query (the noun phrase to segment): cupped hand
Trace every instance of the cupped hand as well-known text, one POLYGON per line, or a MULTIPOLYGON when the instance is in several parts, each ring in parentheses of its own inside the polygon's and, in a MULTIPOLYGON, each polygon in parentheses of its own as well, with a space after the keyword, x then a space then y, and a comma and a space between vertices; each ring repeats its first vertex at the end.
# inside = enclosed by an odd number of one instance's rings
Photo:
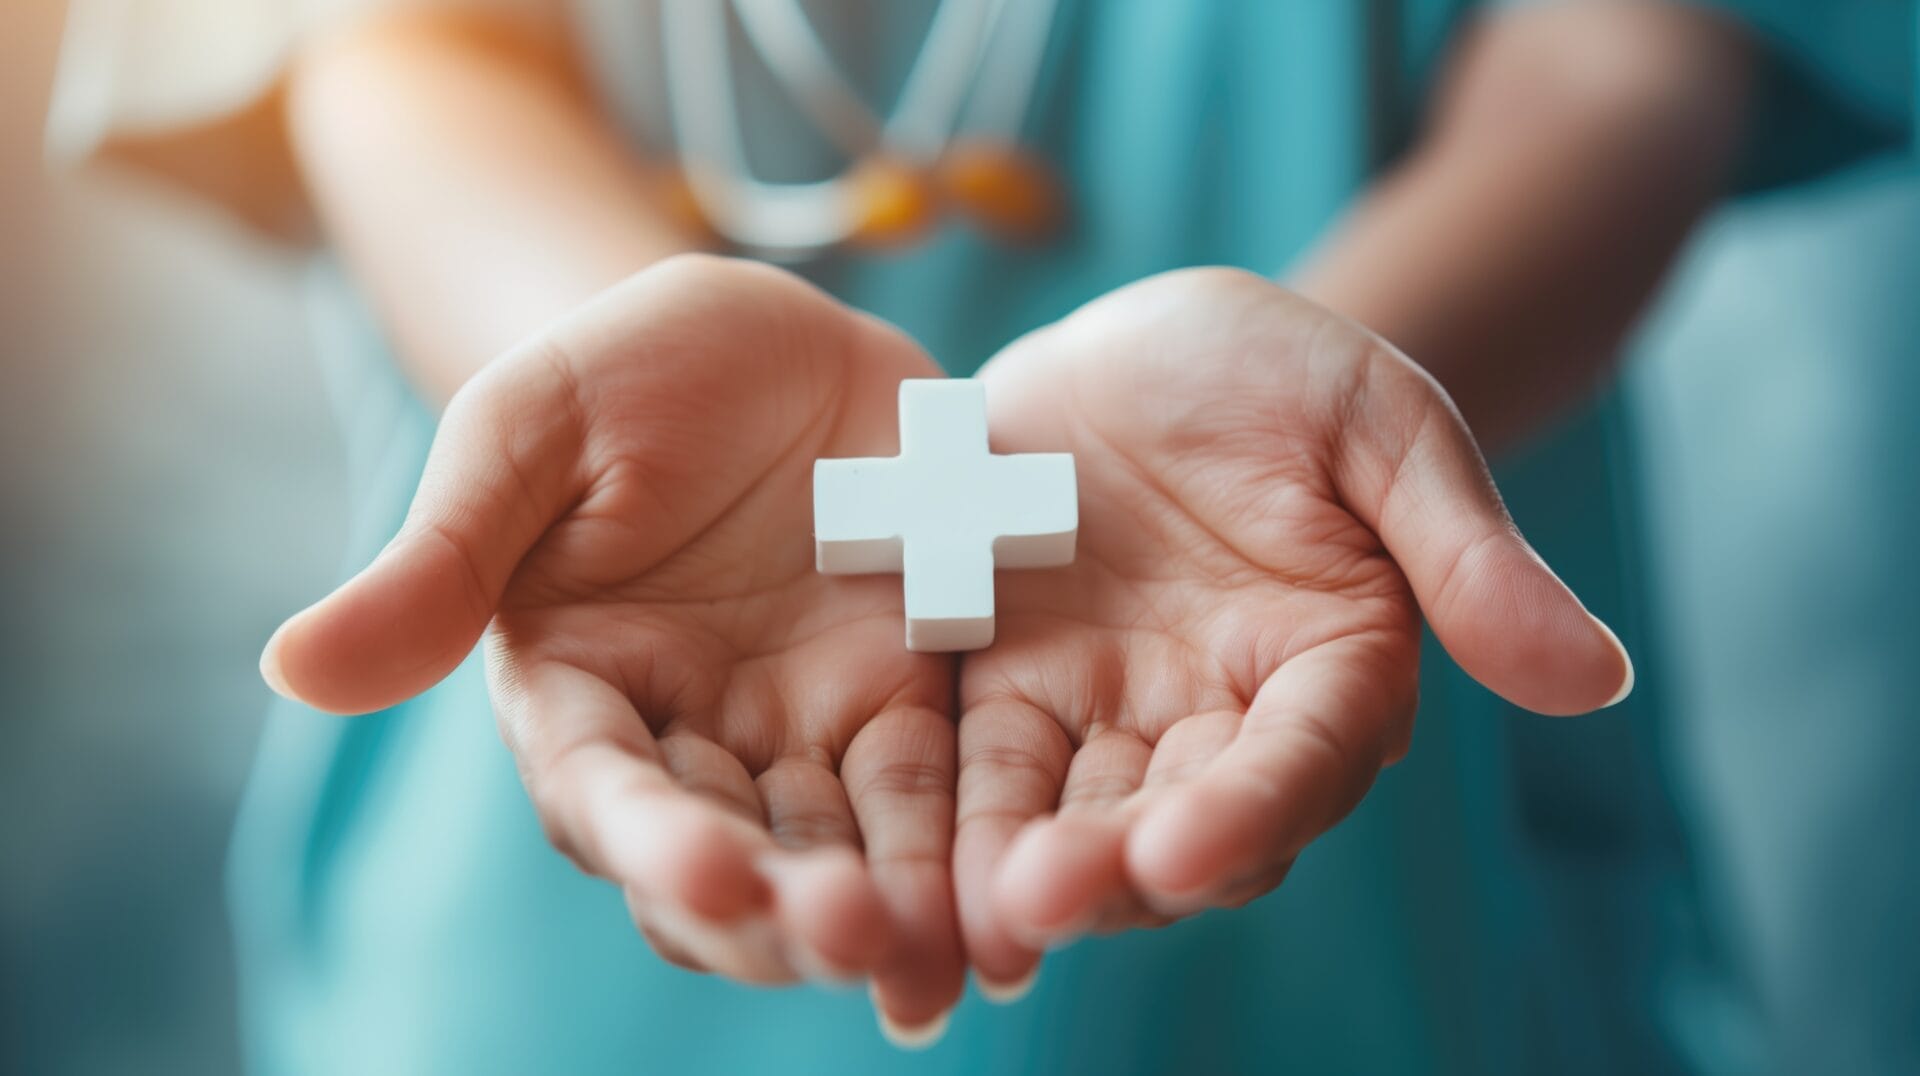
POLYGON ((1073 451, 1079 468, 1081 515, 1079 554, 1071 568, 1001 577, 995 645, 962 660, 956 887, 969 957, 988 984, 1017 984, 1035 968, 1040 950, 1083 932, 1156 923, 1209 907, 1238 905, 1276 886, 1302 848, 1353 808, 1381 769, 1407 749, 1416 699, 1420 614, 1467 672, 1517 705, 1548 714, 1581 713, 1618 701, 1632 681, 1623 649, 1539 559, 1511 525, 1472 440, 1446 396, 1427 375, 1376 337, 1263 279, 1228 270, 1186 270, 1129 286, 1014 344, 985 368, 995 452, 1073 451))
POLYGON ((939 372, 908 339, 773 268, 697 256, 663 263, 614 288, 475 377, 448 406, 414 504, 399 535, 365 571, 279 629, 262 666, 279 691, 331 712, 369 712, 421 693, 451 671, 486 631, 488 678, 500 725, 551 840, 584 868, 622 886, 636 922, 664 957, 751 982, 870 976, 883 1019, 908 1030, 933 1024, 958 998, 964 972, 949 880, 955 761, 952 659, 905 651, 898 579, 829 579, 814 572, 808 475, 815 457, 869 455, 892 450, 898 382, 939 372))

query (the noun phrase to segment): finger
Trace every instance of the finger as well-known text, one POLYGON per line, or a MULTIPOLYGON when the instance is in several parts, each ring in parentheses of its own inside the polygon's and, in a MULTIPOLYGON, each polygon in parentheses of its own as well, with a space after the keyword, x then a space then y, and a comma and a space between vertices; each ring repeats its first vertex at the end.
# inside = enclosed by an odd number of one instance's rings
POLYGON ((739 982, 765 986, 789 985, 797 981, 798 971, 787 957, 785 926, 775 916, 755 915, 722 925, 692 914, 683 907, 667 904, 643 895, 631 902, 635 922, 643 937, 665 939, 669 949, 661 951, 662 957, 691 969, 702 970, 739 982), (678 954, 683 959, 676 961, 669 952, 678 954))
POLYGON ((1109 813, 1140 788, 1153 754, 1153 748, 1139 736, 1127 730, 1109 727, 1101 730, 1086 740, 1074 754, 1060 796, 1059 814, 1078 812, 1109 813))
MULTIPOLYGON (((1226 750, 1237 736, 1245 716, 1240 710, 1218 710, 1188 716, 1173 723, 1156 741, 1143 786, 1143 801, 1159 799, 1164 791, 1201 778, 1219 755, 1226 750)), ((1211 894, 1202 894, 1193 899, 1170 901, 1162 894, 1136 889, 1144 905, 1159 916, 1177 918, 1227 903, 1211 894)))
MULTIPOLYGON (((886 939, 886 931, 871 928, 881 909, 858 856, 849 848, 799 855, 774 846, 771 834, 755 834, 756 868, 773 890, 772 925, 755 921, 736 931, 716 931, 667 913, 651 915, 648 922, 680 922, 681 945, 704 955, 700 958, 723 973, 757 982, 783 981, 795 972, 817 980, 843 980, 864 971, 886 939), (864 932, 851 924, 867 924, 864 932)), ((760 827, 768 821, 763 789, 769 782, 779 792, 785 778, 755 780, 735 753, 692 731, 676 731, 657 739, 658 754, 680 788, 705 797, 760 827)), ((853 825, 848 811, 845 826, 853 825)))
POLYGON ((1295 861, 1288 859, 1262 869, 1253 875, 1229 882, 1212 896, 1211 907, 1234 908, 1242 907, 1278 887, 1290 872, 1295 861))
POLYGON ((630 890, 625 892, 629 915, 643 938, 656 954, 669 963, 684 970, 706 974, 712 970, 693 956, 678 939, 661 930, 649 917, 645 901, 630 890))
POLYGON ((689 731, 675 731, 670 725, 668 732, 656 740, 655 752, 681 789, 704 796, 730 809, 740 817, 758 823, 763 817, 762 800, 755 781, 737 755, 705 737, 689 731))
POLYGON ((1039 951, 1014 939, 993 901, 994 882, 1009 846, 1027 823, 1056 809, 1073 754, 1072 746, 1054 718, 1023 701, 998 697, 970 707, 959 727, 960 762, 954 864, 956 898, 968 956, 990 991, 1004 991, 1024 981, 1039 965, 1039 951))
POLYGON ((1517 531, 1507 513, 1476 446, 1459 415, 1432 380, 1399 355, 1388 354, 1377 363, 1362 400, 1341 433, 1339 480, 1342 499, 1378 536, 1407 577, 1425 615, 1447 652, 1475 679, 1519 706, 1550 715, 1583 713, 1619 702, 1632 689, 1632 663, 1614 633, 1588 612, 1517 531), (1411 409, 1392 402, 1409 399, 1423 401, 1411 409))
POLYGON ((453 398, 441 422, 418 491, 400 532, 370 565, 320 602, 287 620, 269 641, 261 660, 262 674, 277 692, 329 712, 359 713, 390 706, 422 692, 451 672, 468 655, 492 616, 518 563, 574 497, 573 446, 580 436, 568 382, 554 373, 553 363, 531 357, 509 357, 475 378, 453 398))
POLYGON ((754 781, 773 837, 783 848, 802 849, 823 846, 857 847, 861 837, 844 787, 835 772, 816 760, 796 757, 779 758, 754 781))
POLYGON ((1125 729, 1107 728, 1090 737, 1073 755, 1055 818, 1036 823, 1016 840, 996 883, 996 899, 1016 934, 1032 945, 1060 944, 1084 933, 1128 928, 1150 919, 1150 912, 1137 900, 1124 871, 1124 842, 1132 796, 1140 788, 1154 751, 1141 737, 1125 729))
POLYGON ((1165 787, 1142 812, 1126 841, 1128 875, 1153 906, 1180 909, 1220 903, 1241 881, 1279 868, 1354 807, 1408 732, 1417 695, 1412 647, 1389 636, 1349 636, 1292 657, 1261 686, 1232 742, 1190 780, 1165 787))
POLYGON ((785 960, 798 972, 811 980, 842 983, 872 974, 893 948, 894 936, 888 908, 857 849, 847 846, 826 846, 801 851, 775 850, 761 861, 761 868, 773 884, 785 960))
POLYGON ((875 999, 886 1027, 890 1025, 896 1036, 937 1027, 957 1001, 964 984, 964 964, 955 916, 950 866, 954 825, 955 737, 953 721, 933 710, 911 707, 885 712, 864 726, 850 743, 841 764, 841 776, 864 839, 868 863, 894 927, 893 946, 873 978, 875 999))
POLYGON ((629 913, 640 934, 660 958, 682 969, 703 974, 721 974, 750 983, 779 984, 792 981, 792 970, 780 960, 778 946, 768 938, 768 921, 762 917, 747 920, 744 929, 718 927, 673 911, 629 890, 626 894, 629 913))
POLYGON ((770 856, 765 866, 775 885, 780 914, 790 934, 790 959, 812 979, 844 980, 868 974, 889 950, 892 938, 886 908, 860 854, 858 827, 840 779, 819 761, 791 756, 777 761, 755 780, 773 838, 782 850, 770 856))
POLYGON ((1174 722, 1156 741, 1144 781, 1143 787, 1153 789, 1195 778, 1235 739, 1244 719, 1244 714, 1236 709, 1211 711, 1186 717, 1174 722))
POLYGON ((640 921, 690 955, 694 962, 748 982, 782 982, 797 972, 815 980, 841 981, 865 974, 886 950, 890 935, 885 926, 885 909, 856 849, 853 817, 836 778, 822 766, 802 760, 784 760, 754 780, 736 755, 703 737, 683 730, 656 741, 664 764, 682 789, 705 796, 744 819, 774 821, 791 831, 801 813, 823 819, 809 844, 793 843, 784 849, 756 836, 755 867, 773 890, 771 917, 753 917, 722 930, 639 900, 646 912, 640 921))
MULTIPOLYGON (((669 771, 660 746, 621 692, 596 676, 557 662, 544 662, 523 670, 497 655, 488 668, 504 737, 514 752, 530 797, 552 842, 585 870, 620 884, 646 930, 671 938, 675 957, 747 981, 768 982, 791 978, 778 937, 769 933, 775 907, 773 887, 757 865, 774 847, 762 826, 713 794, 689 791, 669 771)), ((697 753, 679 751, 679 765, 684 773, 705 764, 697 753)), ((724 788, 726 777, 708 774, 707 784, 724 788)))
POLYGON ((1124 859, 1127 822, 1117 815, 1075 811, 1034 822, 1012 841, 992 885, 991 899, 1010 936, 1034 950, 1064 944, 1096 928, 1105 910, 1130 892, 1124 859))

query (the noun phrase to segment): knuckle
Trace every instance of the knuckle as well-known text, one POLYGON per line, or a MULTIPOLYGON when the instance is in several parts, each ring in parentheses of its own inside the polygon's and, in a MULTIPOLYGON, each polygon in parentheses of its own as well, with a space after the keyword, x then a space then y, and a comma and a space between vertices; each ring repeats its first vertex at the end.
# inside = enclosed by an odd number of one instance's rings
POLYGON ((1024 773, 1042 774, 1049 773, 1050 769, 1031 747, 1007 743, 972 744, 962 751, 961 764, 963 768, 1024 773))
POLYGON ((1106 774, 1077 780, 1067 797, 1070 804, 1080 807, 1104 806, 1123 799, 1135 792, 1139 786, 1133 778, 1119 774, 1106 774))
POLYGON ((853 843, 855 836, 846 818, 836 813, 825 810, 799 810, 781 813, 774 818, 770 826, 774 839, 784 847, 796 849, 853 843))
POLYGON ((486 575, 482 567, 482 556, 471 537, 456 525, 436 519, 424 518, 412 527, 419 541, 438 548, 452 575, 469 624, 484 625, 492 617, 496 586, 486 575))
POLYGON ((952 790, 951 770, 945 765, 911 760, 893 760, 877 768, 860 784, 857 795, 915 797, 932 794, 943 794, 952 790))

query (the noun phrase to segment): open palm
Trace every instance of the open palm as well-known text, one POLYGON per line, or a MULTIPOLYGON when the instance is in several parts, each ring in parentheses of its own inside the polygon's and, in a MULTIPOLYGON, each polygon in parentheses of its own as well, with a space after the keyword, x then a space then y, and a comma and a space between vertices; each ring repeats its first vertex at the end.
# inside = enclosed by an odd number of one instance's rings
POLYGON ((326 710, 361 713, 421 692, 452 670, 488 626, 488 678, 503 732, 552 840, 586 869, 621 884, 638 925, 669 959, 754 982, 872 975, 881 1011, 902 1028, 929 1024, 958 997, 963 971, 949 872, 955 774, 951 658, 905 651, 897 579, 828 579, 813 571, 808 475, 814 458, 879 453, 893 443, 898 381, 938 372, 908 339, 776 270, 744 263, 692 257, 651 269, 614 289, 473 380, 448 408, 408 523, 371 567, 278 632, 263 663, 280 689, 326 710))
POLYGON ((995 645, 962 661, 957 887, 970 957, 989 982, 1012 983, 1032 971, 1040 948, 1082 932, 1153 923, 1203 908, 1241 903, 1275 886, 1302 847, 1345 815, 1408 743, 1415 704, 1421 610, 1466 670, 1522 706, 1557 714, 1604 706, 1630 676, 1623 652, 1514 532, 1457 413, 1427 376, 1376 338, 1262 279, 1222 269, 1167 274, 1119 291, 1014 344, 985 369, 996 451, 1074 451, 1080 472, 1081 546, 1070 569, 1002 577, 995 645))

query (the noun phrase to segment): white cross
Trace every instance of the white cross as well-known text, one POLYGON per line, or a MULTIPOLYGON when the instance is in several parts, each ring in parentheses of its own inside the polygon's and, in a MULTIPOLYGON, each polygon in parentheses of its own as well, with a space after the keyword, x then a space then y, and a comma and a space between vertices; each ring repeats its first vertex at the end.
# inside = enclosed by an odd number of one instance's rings
POLYGON ((989 452, 983 383, 972 380, 905 380, 900 387, 900 454, 894 458, 818 459, 814 469, 814 514, 818 571, 830 574, 904 572, 907 649, 917 651, 975 650, 991 644, 994 632, 994 570, 1061 566, 1073 560, 1077 528, 1077 494, 1073 456, 1065 453, 995 455, 989 452))

